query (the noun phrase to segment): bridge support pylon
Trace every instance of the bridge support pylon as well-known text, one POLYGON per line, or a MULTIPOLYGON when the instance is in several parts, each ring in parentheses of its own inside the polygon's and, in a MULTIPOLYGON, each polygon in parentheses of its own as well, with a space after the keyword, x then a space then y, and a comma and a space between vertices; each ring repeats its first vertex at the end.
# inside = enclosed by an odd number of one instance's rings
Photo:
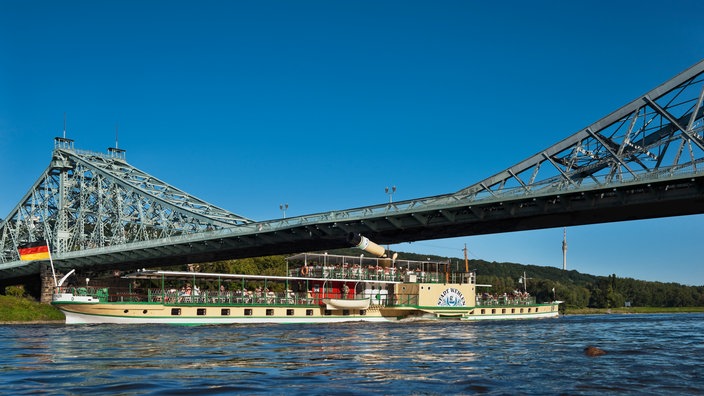
MULTIPOLYGON (((40 278, 41 282, 40 297, 40 302, 44 304, 50 304, 52 300, 52 296, 54 288, 54 279, 50 264, 48 262, 41 264, 40 269, 40 278)), ((58 280, 64 275, 58 272, 56 274, 58 280)))

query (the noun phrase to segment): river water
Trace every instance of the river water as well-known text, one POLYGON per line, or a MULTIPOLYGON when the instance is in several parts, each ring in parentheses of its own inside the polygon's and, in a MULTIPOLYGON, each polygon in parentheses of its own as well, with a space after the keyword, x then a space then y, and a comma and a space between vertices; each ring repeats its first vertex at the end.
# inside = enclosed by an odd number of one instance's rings
POLYGON ((383 324, 354 323, 323 325, 144 326, 134 325, 0 325, 0 388, 4 394, 115 394, 128 395, 233 394, 341 394, 358 395, 381 394, 656 394, 704 394, 704 314, 602 315, 566 316, 556 319, 488 322, 414 322, 383 324), (591 344, 608 352, 605 356, 587 357, 582 350, 591 344))

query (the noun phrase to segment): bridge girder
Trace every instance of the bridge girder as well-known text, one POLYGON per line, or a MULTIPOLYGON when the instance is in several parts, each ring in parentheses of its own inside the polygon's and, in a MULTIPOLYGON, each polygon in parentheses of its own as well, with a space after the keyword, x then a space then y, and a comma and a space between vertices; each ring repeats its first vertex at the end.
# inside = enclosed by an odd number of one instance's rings
MULTIPOLYGON (((307 224, 299 218, 281 219, 196 234, 181 235, 126 248, 119 246, 58 254, 54 261, 60 271, 88 268, 136 268, 184 264, 316 250, 322 250, 349 247, 346 236, 350 233, 360 233, 381 244, 387 244, 452 237, 459 235, 478 235, 564 226, 644 219, 704 213, 704 175, 691 176, 615 185, 598 188, 584 188, 566 193, 538 195, 527 198, 485 200, 468 205, 464 203, 411 210, 383 211, 396 204, 376 206, 373 215, 340 212, 335 215, 327 214, 313 215, 306 220, 317 222, 307 224)), ((24 265, 15 268, 15 277, 27 275, 39 268, 37 261, 31 266, 24 265)))

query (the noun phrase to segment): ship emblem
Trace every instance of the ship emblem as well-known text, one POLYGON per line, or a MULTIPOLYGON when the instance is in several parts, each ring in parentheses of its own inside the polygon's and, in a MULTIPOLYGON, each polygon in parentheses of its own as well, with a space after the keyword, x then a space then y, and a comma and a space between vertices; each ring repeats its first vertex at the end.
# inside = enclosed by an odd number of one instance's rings
POLYGON ((465 298, 461 292, 461 291, 455 288, 448 288, 442 292, 438 300, 438 306, 452 307, 456 307, 465 306, 465 298))

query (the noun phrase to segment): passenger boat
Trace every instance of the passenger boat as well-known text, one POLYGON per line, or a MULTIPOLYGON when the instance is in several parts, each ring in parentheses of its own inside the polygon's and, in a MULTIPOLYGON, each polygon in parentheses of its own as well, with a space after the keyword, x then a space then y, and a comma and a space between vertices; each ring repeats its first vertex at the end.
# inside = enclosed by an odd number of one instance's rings
POLYGON ((537 303, 534 297, 523 294, 494 297, 477 291, 477 287, 488 286, 476 284, 475 271, 453 269, 449 263, 425 261, 398 260, 379 253, 384 249, 363 238, 358 247, 382 257, 351 256, 314 253, 302 253, 287 258, 287 274, 282 276, 143 270, 121 276, 130 281, 127 289, 115 289, 107 287, 56 287, 52 303, 65 314, 67 324, 111 323, 139 324, 158 323, 174 324, 321 323, 360 321, 376 322, 427 319, 449 319, 472 320, 548 318, 558 316, 559 301, 537 303))

